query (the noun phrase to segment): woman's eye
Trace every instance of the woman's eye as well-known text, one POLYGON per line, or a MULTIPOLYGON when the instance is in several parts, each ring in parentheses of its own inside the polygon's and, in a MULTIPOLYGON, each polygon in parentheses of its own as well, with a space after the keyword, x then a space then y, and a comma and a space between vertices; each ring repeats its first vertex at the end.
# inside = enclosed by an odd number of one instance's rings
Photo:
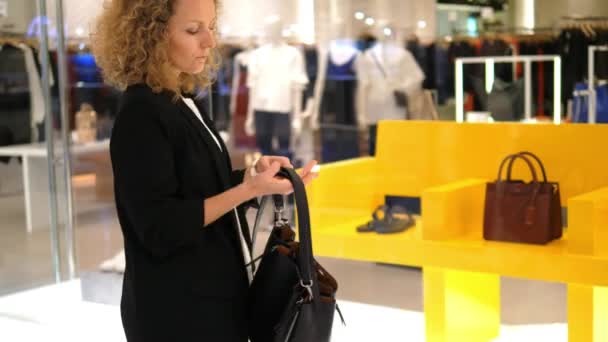
POLYGON ((194 35, 198 33, 200 31, 197 29, 195 30, 187 30, 188 33, 194 35))

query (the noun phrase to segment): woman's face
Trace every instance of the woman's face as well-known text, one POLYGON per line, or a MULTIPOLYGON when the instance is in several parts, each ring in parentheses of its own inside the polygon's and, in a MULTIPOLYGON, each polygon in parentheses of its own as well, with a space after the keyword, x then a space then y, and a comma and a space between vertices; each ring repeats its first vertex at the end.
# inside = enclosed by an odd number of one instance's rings
POLYGON ((210 51, 216 45, 214 34, 216 27, 216 9, 214 0, 177 0, 175 4, 173 16, 169 19, 169 49, 168 53, 171 64, 181 73, 194 74, 198 74, 204 71, 208 59, 210 51))

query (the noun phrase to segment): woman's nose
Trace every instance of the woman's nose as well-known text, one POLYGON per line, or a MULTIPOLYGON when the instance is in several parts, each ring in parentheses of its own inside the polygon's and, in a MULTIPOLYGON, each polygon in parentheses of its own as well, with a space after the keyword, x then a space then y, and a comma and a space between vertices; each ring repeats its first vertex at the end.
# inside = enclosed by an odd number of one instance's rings
POLYGON ((211 30, 207 29, 203 35, 201 40, 201 44, 203 48, 209 48, 211 49, 216 47, 216 41, 215 36, 211 30))

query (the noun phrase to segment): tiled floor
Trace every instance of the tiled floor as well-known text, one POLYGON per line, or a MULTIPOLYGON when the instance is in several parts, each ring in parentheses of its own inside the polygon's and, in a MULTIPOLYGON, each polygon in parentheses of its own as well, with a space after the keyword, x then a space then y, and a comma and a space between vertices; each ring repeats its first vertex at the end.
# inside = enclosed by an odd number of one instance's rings
MULTIPOLYGON (((80 298, 80 285, 78 280, 58 285, 54 285, 6 297, 0 299, 0 340, 14 342, 44 341, 55 342, 124 342, 118 307, 84 302, 80 298)), ((424 342, 424 321, 422 313, 416 311, 404 310, 347 301, 340 301, 341 309, 345 316, 348 325, 344 326, 335 319, 332 334, 332 342, 348 342, 379 341, 386 342, 399 341, 424 342)), ((549 324, 547 325, 521 326, 502 325, 500 337, 495 342, 526 342, 547 341, 556 342, 567 341, 567 328, 565 324, 549 324)))
MULTIPOLYGON (((51 283, 53 279, 51 268, 50 239, 48 231, 36 231, 30 235, 25 232, 23 197, 18 194, 0 195, 0 296, 5 295, 51 283)), ((356 303, 364 303, 387 308, 406 310, 397 312, 420 312, 422 308, 421 272, 416 269, 326 258, 320 258, 320 262, 340 281, 339 297, 343 300, 356 303)), ((111 257, 122 248, 122 239, 115 212, 114 203, 97 200, 91 187, 85 185, 75 188, 76 204, 76 229, 78 268, 80 272, 95 271, 101 262, 111 257)), ((562 284, 536 282, 506 278, 502 282, 502 321, 506 324, 566 323, 566 287, 562 284)), ((261 249, 264 239, 264 234, 260 234, 257 250, 261 249)), ((13 322, 16 326, 32 324, 27 322, 13 322)))

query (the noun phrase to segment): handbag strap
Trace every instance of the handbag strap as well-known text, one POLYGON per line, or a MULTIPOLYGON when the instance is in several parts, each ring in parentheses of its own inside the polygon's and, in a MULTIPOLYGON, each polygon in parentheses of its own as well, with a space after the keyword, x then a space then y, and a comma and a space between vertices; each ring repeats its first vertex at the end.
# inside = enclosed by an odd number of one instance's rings
MULTIPOLYGON (((313 257, 310 224, 309 208, 304 185, 299 175, 293 169, 281 168, 277 176, 285 178, 292 183, 294 190, 294 194, 297 211, 299 238, 300 242, 299 247, 299 253, 297 253, 297 261, 301 285, 307 288, 316 289, 318 285, 313 283, 312 272, 313 266, 313 257)), ((266 201, 269 196, 264 196, 261 201, 261 205, 257 212, 254 226, 252 230, 252 241, 256 241, 258 231, 266 201)), ((282 196, 272 195, 275 206, 282 206, 282 196)), ((255 267, 255 262, 253 262, 245 266, 255 267)), ((254 261, 260 260, 257 257, 254 261)), ((312 291, 316 293, 319 291, 312 291)))
POLYGON ((510 181, 511 179, 512 168, 515 160, 520 159, 526 162, 527 166, 528 165, 533 177, 533 181, 538 184, 538 179, 536 171, 533 165, 528 158, 523 155, 519 154, 513 154, 506 157, 501 163, 499 170, 497 181, 501 183, 502 179, 503 169, 507 160, 509 163, 507 169, 507 176, 506 181, 510 181))
MULTIPOLYGON (((545 168, 542 162, 539 157, 532 153, 527 151, 523 151, 518 153, 518 155, 521 155, 525 157, 527 156, 530 157, 536 161, 540 168, 543 176, 544 182, 544 183, 548 183, 548 179, 547 177, 545 168)), ((508 171, 507 179, 511 179, 511 171, 513 170, 509 166, 508 171)), ((514 163, 514 159, 511 159, 510 164, 514 163)))
POLYGON ((313 283, 312 273, 313 265, 313 256, 309 209, 304 183, 302 181, 299 175, 292 169, 286 168, 282 168, 277 175, 287 179, 293 184, 293 193, 297 210, 299 241, 299 253, 297 253, 297 260, 300 276, 301 286, 311 289, 319 285, 313 283))
POLYGON ((376 65, 379 69, 383 75, 386 80, 388 77, 386 70, 384 68, 380 62, 378 58, 374 52, 370 50, 370 54, 376 65))
POLYGON ((499 182, 502 180, 502 176, 504 168, 507 163, 508 162, 512 160, 515 155, 516 154, 510 154, 502 160, 500 165, 499 168, 497 176, 497 182, 499 182))

